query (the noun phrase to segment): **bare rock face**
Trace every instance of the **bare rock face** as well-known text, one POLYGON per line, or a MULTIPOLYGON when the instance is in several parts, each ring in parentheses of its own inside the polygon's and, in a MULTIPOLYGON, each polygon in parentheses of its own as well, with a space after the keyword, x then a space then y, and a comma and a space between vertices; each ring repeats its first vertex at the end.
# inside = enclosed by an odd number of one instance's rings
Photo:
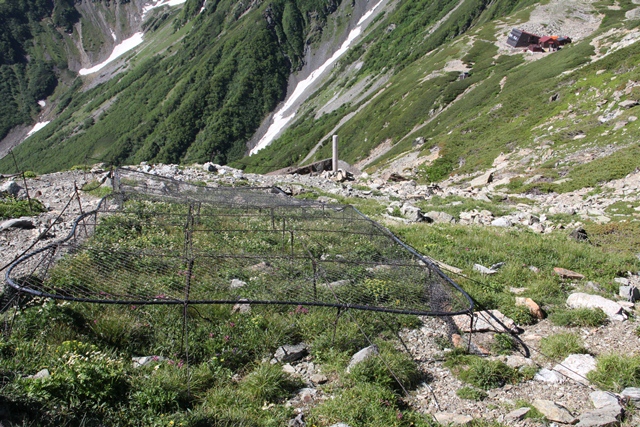
POLYGON ((626 320, 627 318, 623 308, 620 304, 597 295, 592 295, 584 293, 572 293, 567 299, 566 304, 571 308, 599 308, 603 310, 611 320, 622 321, 626 320))

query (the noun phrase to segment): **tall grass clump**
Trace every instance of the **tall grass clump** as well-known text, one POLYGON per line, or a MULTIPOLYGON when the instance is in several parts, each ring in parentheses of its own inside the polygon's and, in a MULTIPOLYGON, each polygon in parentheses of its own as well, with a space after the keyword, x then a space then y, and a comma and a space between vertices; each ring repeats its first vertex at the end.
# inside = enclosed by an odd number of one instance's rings
POLYGON ((603 389, 619 393, 625 388, 630 387, 640 387, 640 355, 635 355, 631 356, 615 354, 603 355, 597 358, 596 369, 587 374, 587 378, 597 386, 603 389))
POLYGON ((553 312, 549 315, 549 319, 555 326, 576 327, 595 327, 603 325, 607 322, 607 315, 599 308, 592 309, 588 308, 580 308, 576 309, 559 309, 553 312))
POLYGON ((561 333, 552 335, 542 338, 540 345, 541 352, 546 356, 552 359, 561 359, 565 358, 571 354, 578 354, 587 353, 582 340, 577 334, 571 333, 561 333))

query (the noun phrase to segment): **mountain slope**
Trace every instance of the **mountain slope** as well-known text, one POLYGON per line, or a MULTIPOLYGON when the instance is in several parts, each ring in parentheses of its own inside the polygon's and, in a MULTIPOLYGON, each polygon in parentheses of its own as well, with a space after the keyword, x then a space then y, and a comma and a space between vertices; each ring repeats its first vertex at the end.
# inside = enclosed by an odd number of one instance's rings
MULTIPOLYGON (((255 3, 242 6, 228 2, 205 3, 189 0, 181 10, 165 9, 147 19, 145 41, 140 51, 101 75, 77 80, 69 92, 57 98, 58 116, 14 151, 22 168, 46 172, 98 160, 121 165, 143 161, 183 163, 213 161, 260 173, 328 157, 331 134, 339 133, 341 141, 340 158, 369 171, 395 171, 425 181, 439 181, 453 174, 474 174, 492 167, 501 152, 511 155, 510 186, 525 191, 569 191, 608 164, 617 165, 614 172, 599 179, 623 176, 638 166, 633 145, 638 128, 632 101, 637 100, 638 14, 633 2, 552 1, 542 4, 529 1, 444 0, 437 2, 414 0, 387 4, 366 30, 363 38, 308 90, 284 132, 269 147, 250 157, 244 156, 266 130, 270 115, 304 78, 337 49, 352 24, 368 5, 318 1, 255 3), (575 42, 554 53, 527 53, 506 46, 506 36, 513 26, 539 33, 569 35, 575 42), (539 182, 524 184, 527 177, 537 175, 539 182)), ((13 169, 7 158, 0 160, 0 171, 13 169)))

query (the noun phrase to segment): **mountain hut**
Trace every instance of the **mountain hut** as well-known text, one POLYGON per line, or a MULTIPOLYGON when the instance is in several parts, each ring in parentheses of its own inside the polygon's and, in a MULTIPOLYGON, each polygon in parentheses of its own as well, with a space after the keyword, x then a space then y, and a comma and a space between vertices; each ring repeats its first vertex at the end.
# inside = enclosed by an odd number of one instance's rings
POLYGON ((534 34, 526 32, 524 30, 513 28, 507 39, 507 44, 515 48, 524 47, 526 48, 530 45, 539 43, 540 37, 534 34))

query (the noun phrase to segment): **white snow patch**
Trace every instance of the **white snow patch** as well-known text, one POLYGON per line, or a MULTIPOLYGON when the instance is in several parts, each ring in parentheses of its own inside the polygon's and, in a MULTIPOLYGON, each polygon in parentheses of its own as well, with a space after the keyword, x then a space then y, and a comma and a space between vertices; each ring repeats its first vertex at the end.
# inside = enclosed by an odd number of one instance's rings
POLYGON ((94 73, 98 71, 104 67, 108 64, 124 54, 137 46, 142 43, 143 39, 143 32, 138 32, 131 37, 123 41, 119 44, 115 46, 113 51, 109 57, 103 62, 92 67, 87 69, 85 67, 77 72, 81 75, 86 75, 94 73))
POLYGON ((45 107, 46 105, 46 101, 44 100, 41 100, 37 101, 37 102, 40 107, 45 107))
POLYGON ((165 6, 175 6, 180 5, 186 2, 186 0, 161 0, 157 2, 153 2, 149 4, 143 8, 143 16, 142 14, 143 19, 150 10, 160 7, 165 6))
POLYGON ((203 12, 205 10, 206 4, 206 0, 203 3, 203 4, 199 12, 199 14, 203 12))
POLYGON ((256 154, 257 152, 266 147, 271 143, 283 128, 295 115, 295 111, 285 117, 285 112, 297 101, 310 85, 316 81, 323 73, 327 68, 337 61, 337 59, 345 53, 353 42, 362 33, 362 25, 385 0, 381 0, 371 9, 361 17, 356 26, 349 34, 347 38, 340 48, 323 64, 315 70, 304 80, 298 83, 292 94, 281 109, 274 114, 272 123, 265 134, 259 141, 257 145, 250 151, 250 155, 256 154))
POLYGON ((117 37, 113 30, 110 30, 111 34, 112 37, 115 42, 117 39, 117 37))
POLYGON ((27 133, 27 137, 31 136, 33 134, 43 128, 48 124, 51 122, 49 121, 43 121, 45 122, 40 122, 36 123, 32 129, 27 133))

